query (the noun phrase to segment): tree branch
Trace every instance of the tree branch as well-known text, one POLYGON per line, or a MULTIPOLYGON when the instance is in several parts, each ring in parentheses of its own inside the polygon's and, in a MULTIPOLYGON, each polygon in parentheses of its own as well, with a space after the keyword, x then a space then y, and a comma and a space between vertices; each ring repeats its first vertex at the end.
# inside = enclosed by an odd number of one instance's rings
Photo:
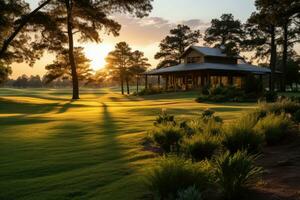
POLYGON ((10 44, 22 29, 28 22, 37 12, 48 4, 51 0, 47 0, 39 6, 37 8, 27 15, 22 19, 21 18, 21 23, 15 29, 11 35, 5 40, 4 39, 3 46, 1 47, 0 54, 0 59, 3 58, 4 54, 8 48, 10 44))

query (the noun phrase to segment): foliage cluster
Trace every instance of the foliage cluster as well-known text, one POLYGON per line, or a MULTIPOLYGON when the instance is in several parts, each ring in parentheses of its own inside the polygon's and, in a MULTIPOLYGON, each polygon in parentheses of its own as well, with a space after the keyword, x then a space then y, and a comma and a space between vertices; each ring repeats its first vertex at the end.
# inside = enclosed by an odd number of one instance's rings
POLYGON ((214 194, 225 200, 242 198, 246 191, 260 179, 263 170, 255 165, 255 161, 264 145, 272 145, 280 143, 287 135, 292 128, 293 120, 297 119, 300 111, 294 113, 294 117, 291 116, 292 110, 298 106, 298 103, 290 101, 282 101, 269 104, 261 104, 259 108, 248 112, 240 118, 231 123, 225 124, 210 110, 203 111, 200 116, 192 120, 181 122, 175 120, 174 116, 163 113, 156 119, 155 126, 150 132, 154 144, 159 146, 164 151, 164 158, 158 164, 147 176, 147 180, 148 188, 156 195, 158 199, 190 199, 211 199, 209 190, 221 191, 214 194), (205 177, 197 175, 191 180, 189 175, 182 175, 186 173, 194 174, 196 172, 192 170, 196 166, 201 172, 205 171, 207 173, 205 177), (199 187, 204 185, 208 187, 199 187), (197 178, 201 177, 201 181, 197 178))

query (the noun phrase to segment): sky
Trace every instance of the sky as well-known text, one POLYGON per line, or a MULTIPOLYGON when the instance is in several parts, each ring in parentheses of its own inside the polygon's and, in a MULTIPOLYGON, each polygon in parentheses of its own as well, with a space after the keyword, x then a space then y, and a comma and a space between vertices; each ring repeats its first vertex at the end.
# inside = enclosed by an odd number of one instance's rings
MULTIPOLYGON (((102 34, 102 43, 98 44, 94 43, 76 44, 84 47, 86 56, 91 60, 91 67, 95 70, 102 68, 105 64, 105 57, 114 47, 117 42, 125 41, 131 46, 133 50, 138 50, 143 51, 148 58, 153 67, 159 62, 153 58, 158 49, 159 42, 169 33, 170 29, 174 28, 178 23, 188 25, 193 29, 200 29, 203 34, 205 30, 209 25, 211 20, 215 18, 219 18, 223 13, 232 13, 236 19, 240 19, 244 23, 254 10, 255 12, 254 0, 154 0, 153 5, 153 9, 148 17, 141 19, 134 18, 131 16, 117 14, 113 16, 122 26, 119 38, 102 34)), ((12 78, 15 78, 23 74, 30 75, 38 75, 42 76, 45 72, 45 65, 50 64, 54 57, 54 55, 45 53, 44 57, 40 60, 32 67, 25 63, 12 64, 13 71, 12 78)), ((33 9, 37 6, 38 0, 27 0, 33 9)))

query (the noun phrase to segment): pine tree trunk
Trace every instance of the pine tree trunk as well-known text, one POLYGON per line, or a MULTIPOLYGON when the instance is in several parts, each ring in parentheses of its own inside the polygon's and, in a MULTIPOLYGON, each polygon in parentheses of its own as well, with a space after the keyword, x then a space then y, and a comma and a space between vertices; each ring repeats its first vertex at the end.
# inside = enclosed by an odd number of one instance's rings
POLYGON ((76 100, 79 99, 79 86, 78 77, 77 73, 75 60, 74 53, 73 31, 73 15, 72 17, 73 0, 65 0, 66 4, 67 12, 67 22, 68 30, 69 48, 69 59, 71 67, 72 82, 73 90, 73 95, 72 99, 76 100))
POLYGON ((129 80, 127 76, 126 80, 127 92, 128 96, 130 93, 129 80))
POLYGON ((275 87, 274 88, 275 82, 275 77, 276 63, 277 58, 276 60, 276 58, 277 54, 276 43, 275 39, 276 41, 275 31, 275 27, 273 24, 271 27, 271 52, 270 67, 271 71, 270 86, 270 91, 274 91, 275 87))
POLYGON ((121 84, 121 92, 123 96, 124 94, 124 79, 122 74, 120 78, 121 84))
POLYGON ((15 29, 9 37, 5 40, 4 41, 2 46, 0 50, 0 59, 4 57, 4 55, 8 48, 10 44, 23 28, 36 13, 48 4, 51 0, 48 0, 46 1, 40 5, 34 10, 22 19, 20 24, 15 29))
POLYGON ((282 80, 281 91, 285 92, 286 90, 286 80, 287 62, 288 46, 288 20, 284 25, 283 29, 284 33, 283 31, 284 36, 283 45, 283 49, 282 66, 282 74, 283 72, 282 77, 283 75, 282 80))

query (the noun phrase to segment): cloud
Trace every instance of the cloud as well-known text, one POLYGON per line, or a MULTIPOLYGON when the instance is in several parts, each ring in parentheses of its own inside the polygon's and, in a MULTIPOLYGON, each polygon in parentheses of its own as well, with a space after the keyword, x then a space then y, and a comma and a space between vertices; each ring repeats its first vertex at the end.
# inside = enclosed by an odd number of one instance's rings
POLYGON ((115 37, 106 37, 110 42, 127 41, 129 44, 141 46, 148 46, 154 43, 159 43, 165 36, 169 34, 169 30, 177 26, 177 24, 185 24, 189 26, 193 29, 200 29, 203 34, 205 30, 209 25, 209 23, 204 22, 201 20, 197 19, 185 20, 187 21, 172 22, 163 18, 159 17, 149 17, 140 19, 131 17, 126 15, 122 15, 115 17, 115 20, 119 22, 122 26, 121 32, 119 37, 113 38, 115 37))

